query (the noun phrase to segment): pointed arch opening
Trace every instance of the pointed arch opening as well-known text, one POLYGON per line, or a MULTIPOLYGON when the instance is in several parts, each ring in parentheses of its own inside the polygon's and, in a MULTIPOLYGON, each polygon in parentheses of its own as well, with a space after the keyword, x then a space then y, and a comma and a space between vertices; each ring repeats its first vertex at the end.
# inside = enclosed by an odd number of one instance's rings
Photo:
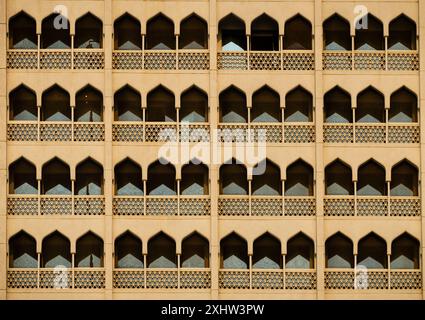
POLYGON ((61 160, 57 158, 54 158, 42 166, 42 194, 51 195, 71 195, 71 189, 70 168, 66 163, 61 160))
POLYGON ((163 164, 161 160, 157 160, 148 167, 148 172, 147 189, 148 195, 161 195, 165 196, 170 195, 176 195, 177 190, 176 185, 176 172, 175 168, 171 163, 163 164))
POLYGON ((238 88, 234 86, 230 86, 230 87, 221 92, 219 96, 220 122, 225 123, 247 123, 248 119, 248 115, 247 102, 246 96, 244 92, 238 88))
POLYGON ((233 232, 227 236, 220 241, 221 264, 221 268, 228 269, 248 269, 249 265, 248 258, 248 250, 247 241, 243 238, 234 232, 233 232))
POLYGON ((41 120, 44 121, 71 121, 71 117, 70 96, 66 90, 55 84, 55 85, 44 91, 42 95, 41 120))
POLYGON ((161 231, 156 235, 151 238, 148 242, 148 246, 147 263, 148 268, 177 268, 176 244, 173 238, 161 231))
POLYGON ((387 269, 387 246, 385 240, 373 232, 372 232, 359 240, 358 247, 358 251, 357 266, 361 266, 365 267, 369 269, 387 269))
POLYGON ((385 168, 377 162, 375 160, 371 159, 359 167, 358 172, 357 195, 362 196, 383 196, 387 194, 387 190, 385 172, 385 168))
POLYGON ((279 51, 279 27, 277 21, 272 18, 264 13, 253 20, 251 24, 250 49, 254 51, 279 51))
POLYGON ((50 268, 61 267, 71 268, 72 266, 71 258, 70 243, 69 239, 59 232, 55 231, 43 239, 42 244, 41 266, 44 268, 50 268))
POLYGON ((337 159, 325 167, 325 177, 326 195, 354 195, 354 185, 352 179, 352 172, 351 167, 346 164, 340 160, 337 159))
POLYGON ((304 233, 300 232, 288 240, 287 244, 286 267, 288 269, 310 269, 314 268, 314 244, 313 240, 306 235, 304 233))
POLYGON ((76 105, 74 111, 74 121, 81 122, 101 122, 103 119, 103 96, 101 92, 95 88, 90 85, 87 85, 76 93, 76 105))
POLYGON ((419 252, 420 248, 420 242, 415 238, 409 234, 405 232, 392 241, 391 248, 391 269, 420 269, 420 256, 419 252))
POLYGON ((337 233, 328 238, 325 243, 326 268, 354 268, 354 263, 353 244, 352 240, 340 232, 337 233))
POLYGON ((209 268, 209 241, 204 237, 197 232, 193 232, 193 233, 183 239, 182 244, 181 267, 186 268, 209 268))
POLYGON ((34 237, 33 237, 24 231, 22 230, 16 234, 9 239, 9 254, 8 252, 9 260, 9 267, 14 268, 38 268, 38 258, 36 246, 36 241, 34 237))
POLYGON ((101 20, 90 12, 89 12, 84 15, 76 20, 75 25, 76 31, 75 29, 74 46, 76 48, 86 48, 90 49, 97 48, 102 48, 103 32, 103 24, 101 20))
POLYGON ((285 101, 285 122, 313 122, 313 97, 311 93, 302 87, 298 86, 286 94, 285 101))
POLYGON ((69 21, 66 17, 58 13, 52 13, 47 17, 42 20, 41 46, 42 49, 70 49, 71 45, 70 26, 69 21))
POLYGON ((175 122, 177 118, 175 104, 175 98, 174 93, 165 87, 160 85, 148 93, 147 98, 147 106, 146 113, 147 121, 160 122, 175 122))
POLYGON ((25 12, 21 11, 9 19, 8 35, 9 37, 9 49, 37 49, 36 20, 25 12))
POLYGON ((129 231, 127 231, 115 239, 114 246, 115 268, 143 268, 144 266, 143 250, 142 243, 141 239, 129 231))
POLYGON ((389 26, 388 49, 391 50, 416 50, 417 46, 417 38, 416 23, 406 15, 402 14, 390 22, 389 26))
POLYGON ((246 29, 245 22, 240 18, 232 13, 231 13, 220 20, 218 27, 219 35, 219 42, 222 51, 246 51, 247 47, 246 29))
POLYGON ((207 22, 203 19, 194 13, 189 16, 181 21, 180 26, 179 49, 208 49, 208 27, 207 22))
POLYGON ((339 15, 334 13, 332 16, 325 20, 323 24, 324 42, 324 46, 325 50, 329 50, 344 51, 351 50, 352 46, 350 31, 350 23, 339 15))
POLYGON ((339 87, 335 87, 329 91, 324 95, 324 115, 326 123, 353 123, 353 115, 351 101, 351 97, 349 93, 339 87))
POLYGON ((36 177, 36 166, 24 158, 21 157, 9 166, 9 194, 38 194, 38 183, 36 177))
POLYGON ((16 88, 12 90, 9 94, 9 120, 26 121, 37 121, 38 117, 37 102, 36 93, 32 89, 22 84, 16 88))
POLYGON ((394 166, 391 171, 390 196, 418 196, 419 192, 418 180, 419 176, 418 169, 407 160, 403 160, 394 166))
POLYGON ((363 123, 385 123, 385 102, 384 95, 373 87, 369 87, 364 90, 358 94, 357 99, 357 107, 355 111, 356 117, 356 122, 363 123))
POLYGON ((284 50, 312 50, 312 27, 311 22, 299 14, 298 14, 293 17, 289 19, 285 22, 284 31, 285 33, 283 46, 284 50))
POLYGON ((208 95, 202 90, 195 86, 193 86, 182 93, 180 99, 180 122, 208 122, 208 95))
POLYGON ((181 173, 181 180, 180 187, 182 195, 205 195, 209 194, 209 171, 208 167, 204 164, 197 161, 193 162, 191 161, 190 163, 183 166, 181 173))
POLYGON ((246 167, 242 164, 238 164, 235 159, 232 159, 230 163, 226 163, 221 165, 219 173, 220 185, 220 194, 227 195, 248 195, 248 188, 247 171, 246 167))
POLYGON ((274 90, 267 86, 263 86, 253 94, 252 98, 251 119, 252 122, 281 122, 282 118, 282 114, 280 106, 280 97, 278 93, 274 90))
POLYGON ((90 158, 89 158, 77 165, 76 170, 75 193, 77 195, 99 195, 103 194, 103 168, 101 164, 90 158))
POLYGON ((139 196, 144 194, 143 186, 142 171, 141 167, 137 163, 127 157, 126 159, 117 164, 114 169, 115 185, 115 195, 134 195, 139 196))
POLYGON ((145 40, 145 48, 148 50, 175 50, 176 44, 174 29, 174 24, 172 20, 161 13, 160 13, 147 21, 147 30, 145 40))
POLYGON ((261 174, 253 175, 252 180, 252 194, 255 195, 261 195, 261 196, 265 195, 274 196, 281 195, 282 191, 281 174, 279 166, 275 164, 268 159, 264 159, 258 166, 265 166, 265 171, 261 174))
POLYGON ((383 25, 381 21, 370 13, 369 13, 364 16, 356 21, 355 42, 355 50, 373 50, 373 51, 385 49, 385 44, 383 30, 383 25))
POLYGON ((114 21, 114 50, 141 50, 142 46, 141 25, 139 20, 127 13, 126 13, 114 21))
POLYGON ((271 234, 267 232, 254 240, 253 247, 253 252, 252 265, 253 269, 282 269, 282 257, 281 244, 280 240, 271 234))
POLYGON ((143 121, 143 113, 141 105, 141 96, 139 92, 135 89, 128 85, 126 85, 117 91, 114 95, 114 121, 143 121))
POLYGON ((300 159, 288 166, 286 171, 285 192, 285 196, 310 196, 314 195, 313 174, 313 168, 307 163, 300 159))
POLYGON ((93 232, 89 231, 77 240, 76 244, 75 265, 77 267, 103 267, 103 259, 104 247, 103 240, 93 232))
POLYGON ((403 87, 391 94, 390 101, 389 118, 388 122, 409 123, 418 122, 418 100, 417 95, 405 87, 403 87))

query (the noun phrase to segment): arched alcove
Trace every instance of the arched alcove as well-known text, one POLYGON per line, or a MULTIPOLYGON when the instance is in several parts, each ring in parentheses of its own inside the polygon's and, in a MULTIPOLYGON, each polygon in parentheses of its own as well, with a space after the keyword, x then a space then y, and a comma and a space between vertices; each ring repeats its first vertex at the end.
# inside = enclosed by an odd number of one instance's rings
POLYGON ((180 101, 180 122, 208 122, 208 98, 207 94, 196 86, 192 86, 181 94, 180 101))
POLYGON ((300 232, 288 240, 287 244, 286 265, 286 269, 309 269, 314 268, 314 244, 313 240, 303 233, 300 232))
POLYGON ((201 163, 192 163, 187 164, 182 167, 181 174, 180 190, 182 195, 205 195, 209 194, 209 172, 208 168, 205 164, 201 163))
POLYGON ((162 196, 176 195, 177 190, 176 187, 176 171, 174 166, 170 163, 166 164, 163 164, 158 160, 148 167, 147 194, 150 195, 164 195, 162 196))
POLYGON ((351 50, 352 46, 350 31, 350 23, 339 15, 338 14, 334 14, 325 20, 323 24, 323 31, 324 49, 329 50, 344 51, 351 50))
POLYGON ((412 19, 403 14, 394 19, 389 23, 388 50, 416 50, 417 45, 416 24, 412 19))
POLYGON ((245 166, 241 164, 237 164, 236 160, 232 159, 231 163, 221 165, 219 173, 220 185, 220 194, 227 195, 248 195, 248 189, 247 170, 245 166))
POLYGON ((385 104, 384 95, 373 87, 369 87, 364 90, 358 94, 357 99, 357 107, 355 112, 356 116, 356 122, 363 123, 385 123, 385 104))
POLYGON ((251 24, 250 49, 254 51, 279 51, 279 27, 277 21, 272 18, 264 13, 253 20, 251 24))
POLYGON ((75 27, 74 48, 102 48, 103 32, 103 24, 101 20, 90 12, 89 12, 84 15, 76 20, 75 27))
POLYGON ((241 237, 234 232, 233 232, 227 236, 220 241, 221 264, 221 268, 228 269, 248 269, 249 265, 248 256, 248 249, 246 240, 241 237))
POLYGON ((45 268, 53 268, 62 266, 70 269, 72 265, 70 247, 70 243, 69 239, 59 232, 55 231, 43 239, 42 244, 41 266, 45 268))
POLYGON ((313 121, 313 97, 311 93, 302 87, 299 86, 288 92, 285 98, 285 122, 309 122, 313 121))
POLYGON ((325 183, 326 189, 325 191, 326 195, 354 195, 354 185, 352 179, 352 171, 350 167, 338 159, 326 166, 325 171, 325 183))
POLYGON ((359 240, 358 246, 358 250, 357 265, 365 267, 369 269, 383 269, 387 268, 387 248, 385 240, 373 232, 372 232, 359 240))
POLYGON ((238 88, 234 86, 230 86, 219 94, 220 122, 225 123, 245 123, 248 121, 248 117, 247 102, 245 93, 238 88))
POLYGON ((278 269, 282 268, 282 263, 281 244, 279 240, 274 236, 267 232, 254 240, 253 246, 253 250, 252 267, 255 269, 278 269))
POLYGON ((36 177, 36 166, 24 158, 22 157, 12 163, 9 167, 9 194, 38 194, 38 183, 36 177))
POLYGON ((37 49, 36 20, 25 12, 21 11, 9 19, 8 38, 9 36, 9 49, 37 49))
POLYGON ((126 85, 114 93, 114 121, 143 121, 143 114, 141 106, 141 97, 140 93, 129 85, 126 85))
POLYGON ((115 267, 118 268, 143 268, 144 266, 143 251, 142 246, 142 242, 139 238, 129 231, 127 231, 115 239, 114 245, 115 267))
POLYGON ((280 106, 280 98, 279 94, 268 86, 264 86, 252 94, 251 122, 281 122, 282 118, 282 114, 280 106))
POLYGON ((289 19, 285 22, 284 39, 283 46, 284 50, 312 50, 312 26, 310 22, 305 18, 299 14, 298 14, 293 17, 289 19))
POLYGON ((325 243, 326 264, 326 268, 353 268, 354 266, 353 243, 350 238, 349 238, 340 232, 337 233, 328 238, 325 243))
POLYGON ((30 235, 23 230, 12 236, 9 240, 9 254, 8 252, 9 260, 9 267, 14 268, 38 268, 38 260, 36 248, 36 242, 35 238, 30 235))
POLYGON ((194 232, 189 235, 183 239, 182 244, 181 267, 186 268, 209 268, 209 244, 208 240, 197 232, 194 232))
POLYGON ((391 248, 391 269, 419 269, 420 265, 420 253, 419 255, 420 247, 420 242, 409 234, 405 232, 392 241, 391 248))
POLYGON ((139 20, 127 13, 126 13, 114 21, 114 50, 142 50, 142 45, 141 26, 139 20))
POLYGON ((143 195, 143 190, 142 169, 137 163, 130 159, 126 158, 115 166, 114 170, 115 182, 115 195, 143 195))
POLYGON ((282 194, 282 188, 280 168, 275 164, 269 160, 265 159, 257 166, 265 166, 265 171, 261 174, 254 174, 252 178, 252 195, 259 195, 263 196, 264 195, 276 196, 282 194))
POLYGON ((146 113, 147 121, 158 122, 175 122, 177 119, 175 104, 175 97, 173 93, 168 89, 161 85, 160 85, 148 93, 147 98, 147 106, 146 113))
POLYGON ((351 103, 351 97, 349 93, 337 86, 327 92, 324 96, 324 117, 326 123, 353 123, 353 115, 351 103))
POLYGON ((103 194, 103 167, 98 163, 90 158, 88 158, 76 166, 75 195, 99 195, 103 194))
POLYGON ((41 117, 41 121, 71 121, 71 117, 70 96, 66 90, 55 84, 51 87, 43 92, 42 96, 41 117))
POLYGON ((407 160, 403 160, 394 166, 391 171, 390 196, 418 196, 419 192, 418 181, 419 174, 418 169, 409 162, 407 160))
POLYGON ((36 94, 33 90, 22 84, 16 88, 12 90, 9 94, 9 120, 26 121, 37 121, 38 117, 37 102, 36 94))
POLYGON ((198 14, 193 13, 181 21, 180 26, 179 45, 179 49, 208 49, 208 26, 206 21, 197 15, 198 14))
POLYGON ((177 268, 176 244, 174 240, 169 236, 163 232, 159 232, 158 234, 154 236, 148 241, 148 245, 147 266, 150 268, 177 268))
POLYGON ((147 30, 145 38, 145 48, 148 50, 174 50, 176 47, 176 43, 174 31, 174 24, 172 20, 161 13, 160 13, 147 21, 147 30))
POLYGON ((103 267, 103 261, 104 249, 103 240, 93 232, 89 231, 77 240, 76 244, 75 265, 77 267, 103 267))
POLYGON ((90 85, 87 85, 76 93, 76 105, 74 111, 74 121, 81 122, 101 122, 103 119, 103 96, 101 92, 95 88, 90 85))
POLYGON ((42 20, 41 46, 42 49, 70 49, 71 47, 70 25, 68 20, 65 16, 58 13, 52 13, 47 17, 42 20))
POLYGON ((369 13, 360 19, 356 20, 355 43, 355 50, 385 50, 385 44, 383 30, 383 25, 381 21, 371 14, 369 13))
POLYGON ((300 159, 288 166, 286 171, 285 192, 285 196, 309 196, 314 195, 313 174, 313 168, 302 160, 300 159))
POLYGON ((70 169, 68 165, 64 162, 58 158, 54 158, 43 165, 42 170, 42 194, 51 195, 71 195, 71 188, 70 169))
POLYGON ((245 51, 247 48, 247 43, 245 22, 240 18, 232 13, 231 13, 220 20, 218 26, 219 38, 219 42, 221 39, 221 51, 245 51))
POLYGON ((385 174, 385 168, 374 160, 372 159, 365 163, 360 166, 358 170, 357 195, 362 196, 382 196, 387 194, 387 190, 385 174))

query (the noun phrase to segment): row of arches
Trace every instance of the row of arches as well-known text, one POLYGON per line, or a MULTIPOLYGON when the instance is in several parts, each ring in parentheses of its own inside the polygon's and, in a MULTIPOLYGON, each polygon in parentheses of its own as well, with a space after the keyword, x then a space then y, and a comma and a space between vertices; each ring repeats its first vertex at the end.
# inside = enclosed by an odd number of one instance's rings
MULTIPOLYGON (((315 248, 314 241, 301 231, 289 239, 283 252, 281 241, 271 233, 267 232, 255 239, 253 243, 252 262, 249 261, 247 241, 234 231, 220 240, 220 267, 227 269, 247 269, 251 267, 255 269, 282 269, 284 264, 287 269, 315 269, 315 248)), ((185 268, 205 268, 209 267, 210 252, 208 239, 195 231, 183 239, 181 245, 181 256, 177 255, 175 240, 162 231, 148 239, 146 256, 143 247, 142 240, 132 232, 126 231, 114 240, 114 264, 116 268, 156 268, 176 268, 178 264, 185 268)), ((407 233, 403 233, 391 242, 391 255, 388 254, 386 241, 374 232, 369 233, 358 241, 356 254, 352 240, 339 231, 325 241, 325 254, 326 268, 352 268, 356 266, 363 266, 372 269, 418 269, 420 265, 419 251, 420 245, 419 241, 407 233)), ((59 266, 72 267, 102 267, 104 262, 104 247, 103 240, 97 235, 90 231, 76 240, 74 263, 71 255, 71 245, 69 239, 58 231, 54 231, 42 240, 40 259, 40 267, 51 268, 59 266)), ((24 231, 20 231, 9 239, 9 266, 13 268, 37 268, 39 264, 36 240, 30 235, 24 231)))
MULTIPOLYGON (((140 165, 131 159, 127 158, 114 166, 114 186, 116 195, 154 195, 174 195, 178 193, 182 195, 209 195, 209 168, 195 159, 181 168, 181 177, 177 188, 176 169, 171 163, 165 164, 160 159, 149 165, 147 172, 147 179, 145 185, 140 165)), ((419 195, 418 168, 407 160, 403 160, 392 167, 391 172, 391 182, 387 183, 385 168, 372 158, 358 167, 357 181, 354 181, 351 167, 339 159, 337 159, 325 167, 325 194, 330 195, 351 195, 355 193, 359 196, 367 195, 380 196, 389 194, 393 196, 415 196, 419 195)), ((314 195, 314 171, 312 166, 301 159, 294 162, 286 168, 286 178, 283 185, 280 167, 268 159, 263 160, 265 169, 261 175, 253 175, 251 181, 248 180, 248 171, 246 166, 233 159, 230 163, 224 163, 219 170, 219 178, 220 194, 227 195, 248 195, 250 190, 252 195, 282 195, 282 190, 286 196, 309 196, 314 195)), ((53 158, 42 166, 41 194, 71 194, 73 188, 76 195, 98 195, 103 194, 103 166, 90 157, 76 165, 76 177, 73 186, 70 176, 70 167, 64 162, 58 158, 53 158)), ((24 158, 20 158, 9 166, 9 194, 38 194, 38 184, 36 176, 36 168, 31 162, 24 158)))
MULTIPOLYGON (((282 44, 282 48, 286 50, 312 50, 312 23, 299 13, 287 20, 284 25, 284 30, 280 33, 278 22, 267 14, 263 13, 252 21, 248 32, 244 21, 235 14, 231 13, 219 20, 218 29, 218 40, 223 51, 234 51, 247 50, 247 45, 253 51, 273 51, 280 50, 280 34, 284 34, 282 44), (248 42, 246 34, 250 35, 248 42)), ((208 26, 206 21, 197 14, 193 13, 181 21, 178 40, 176 40, 174 22, 163 13, 159 13, 147 21, 146 35, 143 41, 140 21, 129 13, 125 13, 114 21, 114 49, 119 50, 136 50, 147 49, 174 50, 177 42, 180 49, 208 49, 208 26)), ((404 14, 399 15, 389 23, 389 30, 388 43, 385 43, 383 24, 378 18, 369 13, 355 23, 367 23, 367 28, 356 28, 354 39, 354 50, 384 50, 386 46, 391 50, 416 50, 416 23, 404 14)), ((36 20, 22 11, 9 19, 9 38, 10 48, 21 49, 37 49, 36 20)), ((66 18, 57 14, 52 14, 42 20, 41 35, 41 48, 57 49, 62 48, 70 48, 71 37, 69 32, 69 23, 66 18), (60 29, 54 28, 54 20, 60 19, 68 28, 60 29)), ((325 50, 352 50, 352 44, 349 21, 336 13, 323 22, 324 46, 325 50)), ((76 20, 74 44, 74 48, 98 48, 102 47, 103 22, 97 17, 89 12, 76 20)))
MULTIPOLYGON (((173 92, 164 86, 160 85, 148 92, 146 98, 146 113, 143 112, 141 93, 129 85, 126 85, 114 93, 114 121, 136 121, 173 122, 178 120, 184 122, 207 122, 209 113, 208 96, 206 92, 194 85, 183 91, 180 96, 178 113, 176 107, 176 98, 173 92)), ((266 84, 252 94, 252 106, 247 108, 247 94, 232 84, 219 94, 219 119, 221 123, 274 122, 282 122, 282 106, 279 93, 266 84)), ((56 83, 42 93, 40 113, 40 121, 72 121, 97 122, 103 120, 103 95, 99 90, 90 85, 84 87, 75 93, 75 107, 72 112, 70 105, 70 94, 56 83)), ((341 87, 337 86, 324 94, 324 120, 328 123, 351 123, 355 121, 361 123, 385 123, 387 118, 384 95, 375 88, 370 86, 361 91, 356 98, 357 105, 353 116, 352 96, 341 87)), ((307 90, 301 86, 297 86, 285 95, 283 118, 285 122, 313 122, 313 95, 307 90)), ((37 121, 38 117, 37 98, 35 91, 22 84, 9 93, 9 120, 37 121)), ((418 122, 418 100, 415 93, 403 86, 391 94, 388 115, 388 122, 418 122)))

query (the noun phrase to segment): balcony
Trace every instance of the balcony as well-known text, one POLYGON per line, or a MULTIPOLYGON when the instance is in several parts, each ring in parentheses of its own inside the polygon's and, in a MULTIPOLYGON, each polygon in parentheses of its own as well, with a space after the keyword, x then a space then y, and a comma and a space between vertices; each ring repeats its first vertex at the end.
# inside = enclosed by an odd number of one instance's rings
POLYGON ((103 122, 81 122, 59 121, 42 121, 38 122, 34 121, 14 121, 8 121, 7 128, 7 137, 8 141, 43 142, 68 142, 72 141, 77 142, 97 142, 104 141, 105 127, 103 122))
POLYGON ((357 271, 357 277, 362 277, 361 282, 356 279, 356 270, 352 269, 325 269, 325 289, 330 290, 418 290, 422 289, 422 278, 421 271, 412 269, 400 270, 372 269, 362 272, 357 271))
POLYGON ((7 69, 25 69, 40 70, 57 69, 61 70, 65 69, 82 70, 97 70, 104 69, 104 49, 49 49, 31 50, 9 49, 7 51, 7 69))
POLYGON ((419 71, 419 54, 417 50, 407 51, 397 51, 393 50, 389 51, 363 51, 359 50, 351 51, 332 51, 323 51, 323 70, 354 71, 372 70, 381 71, 419 71))
POLYGON ((80 216, 87 215, 105 215, 105 200, 104 196, 94 196, 50 195, 31 195, 9 194, 7 198, 7 214, 13 216, 65 216, 72 216, 76 215, 80 216))
POLYGON ((113 288, 116 289, 209 289, 211 286, 211 273, 210 269, 204 268, 182 268, 160 269, 152 269, 146 268, 144 269, 131 268, 127 269, 113 269, 113 288))
POLYGON ((316 290, 317 284, 317 277, 315 269, 299 269, 287 270, 265 269, 219 269, 219 289, 231 289, 260 290, 316 290))
POLYGON ((218 201, 218 210, 219 216, 230 216, 234 217, 241 216, 316 216, 316 205, 314 196, 252 196, 220 195, 218 201))
POLYGON ((386 124, 356 123, 326 123, 324 126, 324 143, 386 143, 411 144, 420 142, 420 127, 418 123, 410 123, 400 124, 390 123, 386 124))
POLYGON ((40 268, 36 269, 28 268, 10 268, 7 272, 7 288, 10 289, 88 289, 105 289, 105 272, 104 268, 66 268, 62 269, 54 268, 40 268))
POLYGON ((379 217, 379 216, 388 217, 419 217, 421 214, 421 204, 420 197, 411 197, 379 196, 381 197, 373 196, 325 196, 324 201, 324 215, 331 217, 358 216, 379 217))
POLYGON ((112 54, 112 63, 113 69, 122 70, 209 70, 210 61, 209 60, 209 49, 195 50, 181 50, 114 50, 112 54))
POLYGON ((217 53, 217 66, 219 70, 261 70, 274 71, 278 70, 291 71, 305 71, 314 70, 314 52, 311 50, 283 50, 281 51, 246 51, 240 52, 222 51, 217 53))

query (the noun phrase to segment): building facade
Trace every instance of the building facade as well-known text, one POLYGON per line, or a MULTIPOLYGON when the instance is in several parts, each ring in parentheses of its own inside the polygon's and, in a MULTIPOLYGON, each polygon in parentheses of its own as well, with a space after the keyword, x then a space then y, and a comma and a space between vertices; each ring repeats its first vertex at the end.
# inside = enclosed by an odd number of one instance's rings
POLYGON ((46 1, 0 0, 0 299, 8 299, 388 299, 424 299, 425 212, 422 182, 425 178, 424 113, 420 110, 425 92, 424 68, 425 52, 425 2, 418 0, 387 0, 358 2, 346 0, 263 1, 201 0, 174 1, 136 0, 46 1))

